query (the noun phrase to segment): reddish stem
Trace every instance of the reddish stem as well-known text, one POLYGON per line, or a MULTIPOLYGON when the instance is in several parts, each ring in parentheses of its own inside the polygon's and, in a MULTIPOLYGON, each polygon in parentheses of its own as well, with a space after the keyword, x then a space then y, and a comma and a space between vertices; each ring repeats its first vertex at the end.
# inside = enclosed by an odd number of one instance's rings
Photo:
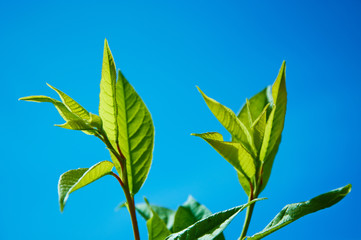
POLYGON ((136 240, 140 240, 139 230, 136 216, 136 212, 134 200, 133 196, 130 195, 129 189, 127 185, 124 185, 123 181, 120 179, 118 175, 113 172, 109 173, 116 178, 120 184, 124 192, 128 206, 127 205, 130 214, 133 228, 134 238, 136 240))

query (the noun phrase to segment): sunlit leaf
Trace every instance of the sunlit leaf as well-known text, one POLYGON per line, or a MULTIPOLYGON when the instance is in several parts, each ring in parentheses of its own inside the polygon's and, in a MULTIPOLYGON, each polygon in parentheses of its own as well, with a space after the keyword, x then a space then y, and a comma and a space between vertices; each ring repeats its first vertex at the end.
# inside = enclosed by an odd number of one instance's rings
POLYGON ((262 185, 260 191, 264 189, 270 176, 271 171, 274 159, 277 153, 281 139, 281 135, 283 130, 286 112, 287 96, 285 78, 286 65, 284 61, 275 82, 272 87, 272 110, 268 118, 266 125, 261 149, 259 158, 263 163, 263 167, 262 172, 264 173, 262 177, 262 185))
POLYGON ((256 119, 261 113, 267 104, 271 102, 270 98, 272 98, 271 91, 271 87, 267 87, 257 94, 248 100, 248 108, 247 105, 247 101, 241 109, 237 116, 239 120, 245 124, 248 128, 251 128, 252 124, 249 119, 250 119, 249 112, 251 115, 252 119, 256 119))
POLYGON ((103 161, 98 163, 90 168, 81 168, 69 171, 61 175, 59 180, 58 187, 59 200, 60 206, 60 210, 63 211, 66 202, 69 196, 69 194, 83 187, 104 176, 110 173, 114 166, 112 162, 107 161, 103 161))
POLYGON ((244 175, 248 182, 241 182, 242 186, 249 196, 249 191, 250 187, 249 187, 251 180, 255 174, 255 169, 256 171, 254 160, 250 153, 248 153, 246 149, 239 143, 233 142, 226 142, 222 141, 223 139, 219 133, 207 133, 203 134, 192 134, 192 135, 200 137, 210 144, 213 148, 233 166, 239 173, 244 175), (244 187, 243 184, 249 185, 244 187))
POLYGON ((65 121, 75 120, 79 120, 80 119, 77 115, 73 113, 61 102, 52 98, 45 96, 28 96, 30 97, 25 97, 18 99, 20 100, 36 102, 47 102, 51 103, 55 106, 59 113, 65 121))
POLYGON ((285 206, 267 226, 260 232, 252 236, 247 238, 247 240, 257 240, 263 238, 268 235, 306 215, 320 210, 326 208, 330 207, 338 202, 344 198, 351 190, 351 184, 345 186, 331 191, 318 196, 310 200, 303 202, 290 204, 285 206))
POLYGON ((276 143, 281 136, 283 130, 286 111, 287 97, 285 78, 285 74, 286 68, 285 62, 284 61, 275 82, 272 87, 272 96, 273 100, 272 105, 273 108, 267 121, 263 142, 260 154, 260 161, 267 161, 267 158, 274 147, 276 143))
POLYGON ((48 86, 58 93, 58 94, 62 101, 70 110, 70 111, 78 116, 82 119, 90 121, 90 113, 74 100, 66 94, 63 92, 47 83, 48 86))
POLYGON ((99 115, 102 120, 103 124, 103 128, 111 142, 115 143, 118 141, 118 133, 117 114, 116 91, 116 69, 113 57, 110 50, 107 41, 105 39, 102 68, 100 87, 99 106, 99 115))
POLYGON ((259 193, 263 191, 267 184, 270 177, 273 164, 275 157, 278 151, 279 146, 281 141, 281 136, 276 143, 275 146, 269 154, 268 156, 268 160, 264 162, 263 167, 262 171, 261 169, 262 175, 262 179, 259 191, 259 193))
POLYGON ((223 125, 236 141, 242 143, 249 152, 255 154, 255 149, 253 143, 252 137, 249 131, 244 124, 240 121, 232 110, 228 108, 211 98, 206 95, 198 88, 199 91, 202 95, 207 105, 219 122, 223 125))
POLYGON ((61 125, 54 125, 60 127, 67 129, 74 130, 80 130, 95 131, 94 129, 83 120, 82 119, 78 119, 76 120, 71 120, 61 125))
POLYGON ((253 134, 253 140, 258 153, 262 145, 264 135, 267 121, 267 116, 266 118, 268 108, 269 108, 270 103, 269 105, 268 103, 260 114, 257 119, 254 120, 251 127, 253 134))
POLYGON ((138 192, 146 179, 151 165, 154 140, 154 130, 152 118, 146 106, 140 97, 119 70, 118 75, 118 80, 116 86, 116 99, 118 108, 117 113, 119 144, 121 150, 126 159, 126 163, 128 178, 128 182, 130 191, 133 195, 138 192))
POLYGON ((96 127, 98 129, 102 129, 102 121, 100 117, 99 116, 92 113, 90 113, 90 121, 89 125, 93 127, 96 127))
MULTIPOLYGON (((120 71, 118 71, 118 79, 116 79, 116 73, 114 61, 110 49, 105 39, 102 74, 100 97, 99 113, 102 120, 103 128, 115 150, 121 149, 121 153, 125 158, 127 173, 128 186, 131 194, 133 195, 137 193, 146 179, 151 165, 154 140, 154 128, 150 113, 142 100, 120 71)), ((121 169, 115 156, 111 153, 113 162, 116 164, 116 168, 120 176, 123 178, 121 169)))
POLYGON ((253 189, 253 185, 256 184, 251 180, 253 179, 250 179, 242 173, 238 171, 237 170, 237 175, 239 182, 241 185, 244 191, 247 195, 248 196, 250 196, 253 189))
POLYGON ((87 134, 93 135, 97 133, 97 130, 93 128, 90 121, 91 119, 91 114, 87 112, 84 108, 67 95, 61 91, 55 88, 48 84, 49 87, 56 91, 61 98, 63 102, 54 99, 46 96, 33 96, 20 98, 19 100, 31 101, 36 102, 49 102, 53 104, 66 122, 61 125, 55 125, 64 128, 74 130, 80 130, 87 134))

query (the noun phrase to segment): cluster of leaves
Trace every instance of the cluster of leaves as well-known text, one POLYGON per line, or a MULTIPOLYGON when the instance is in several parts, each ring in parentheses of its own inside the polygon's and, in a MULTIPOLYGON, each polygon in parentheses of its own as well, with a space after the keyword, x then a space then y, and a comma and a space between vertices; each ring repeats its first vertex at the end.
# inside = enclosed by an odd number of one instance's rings
POLYGON ((223 231, 238 213, 239 213, 252 203, 262 199, 256 199, 250 203, 239 206, 214 214, 212 214, 210 210, 198 202, 191 196, 189 196, 186 202, 175 211, 167 208, 154 205, 150 205, 147 199, 145 199, 146 204, 137 204, 136 209, 147 222, 147 226, 149 235, 149 239, 153 240, 176 239, 207 239, 224 240, 223 231))
MULTIPOLYGON (((265 188, 271 173, 272 166, 280 144, 285 119, 287 99, 285 71, 286 66, 284 61, 275 82, 248 100, 237 115, 230 109, 209 97, 198 88, 207 105, 213 114, 232 136, 232 141, 224 141, 222 134, 215 132, 210 132, 199 134, 191 134, 203 139, 208 143, 224 158, 233 166, 237 173, 241 186, 250 199, 246 205, 231 209, 208 216, 203 216, 197 224, 189 221, 186 229, 170 235, 167 239, 224 239, 223 235, 219 235, 238 213, 248 206, 244 227, 240 239, 245 239, 255 202, 258 196, 265 188), (202 222, 208 222, 201 226, 202 222)), ((339 201, 351 191, 351 185, 347 185, 304 202, 290 204, 284 207, 262 231, 248 238, 253 240, 262 238, 298 219, 303 216, 331 206, 339 201)), ((162 219, 157 216, 167 216, 166 221, 161 225, 165 227, 157 227, 157 233, 163 238, 149 238, 153 239, 164 239, 164 236, 177 229, 166 228, 168 222, 172 217, 174 213, 168 209, 156 206, 145 205, 151 210, 153 218, 162 219)), ((183 211, 181 207, 177 210, 178 216, 184 219, 176 219, 187 224, 188 217, 179 213, 183 211)))
MULTIPOLYGON (((225 239, 222 232, 240 212, 256 202, 260 200, 264 200, 264 198, 252 200, 245 204, 223 211, 213 214, 203 205, 197 202, 191 195, 186 202, 175 211, 167 208, 155 205, 150 205, 145 198, 145 204, 137 204, 136 209, 147 222, 149 240, 192 240, 196 239, 209 240, 213 239, 220 240, 225 239)), ((345 186, 320 195, 307 201, 296 203, 286 205, 271 221, 263 230, 249 237, 240 238, 240 239, 255 240, 261 239, 306 215, 332 206, 344 198, 351 190, 351 184, 345 186)))
POLYGON ((211 132, 200 134, 192 134, 205 140, 216 150, 236 169, 240 183, 250 199, 256 198, 265 187, 269 179, 274 159, 278 150, 281 139, 281 134, 283 129, 286 110, 287 98, 285 79, 285 63, 284 61, 274 84, 264 89, 249 100, 247 99, 245 104, 237 115, 231 110, 213 99, 210 98, 199 89, 206 103, 212 112, 219 121, 227 130, 231 134, 232 138, 231 142, 224 141, 222 135, 216 132, 211 132))
MULTIPOLYGON (((33 96, 21 98, 20 100, 52 103, 66 122, 57 126, 68 129, 81 131, 89 135, 95 136, 104 142, 110 153, 111 161, 102 161, 89 168, 81 168, 68 171, 60 176, 58 187, 60 208, 62 212, 66 202, 71 193, 106 175, 112 175, 118 180, 125 194, 126 200, 125 204, 131 216, 135 240, 140 239, 136 215, 136 210, 146 221, 150 240, 177 239, 187 240, 200 239, 206 240, 211 239, 224 240, 223 231, 241 210, 247 209, 246 218, 240 239, 245 239, 255 203, 266 186, 271 173, 272 166, 280 144, 285 119, 287 100, 284 61, 273 85, 266 88, 248 100, 237 116, 233 111, 214 100, 210 98, 199 89, 206 103, 214 115, 232 136, 232 141, 224 141, 221 134, 214 132, 210 132, 199 134, 192 134, 203 139, 208 143, 235 168, 241 185, 248 197, 248 203, 230 209, 213 214, 204 206, 191 197, 175 211, 167 208, 149 204, 146 198, 144 204, 134 204, 134 195, 139 191, 146 179, 151 165, 154 140, 154 128, 150 113, 142 100, 120 71, 116 71, 114 60, 106 40, 105 41, 100 88, 99 116, 89 112, 74 100, 63 92, 48 84, 59 96, 61 101, 45 96, 33 96)), ((296 220, 305 215, 331 206, 339 201, 349 193, 352 185, 347 185, 304 202, 296 203, 285 206, 281 211, 262 231, 247 238, 251 240, 260 239, 296 220)))
POLYGON ((60 207, 62 212, 69 195, 69 194, 106 175, 113 175, 120 183, 124 191, 128 204, 129 211, 132 216, 133 224, 136 224, 134 200, 134 196, 140 189, 147 177, 151 165, 154 140, 154 128, 151 116, 143 101, 119 70, 117 75, 114 60, 106 40, 105 39, 100 89, 99 116, 88 112, 83 107, 70 97, 61 91, 49 85, 52 89, 56 91, 61 99, 61 101, 45 96, 33 96, 21 98, 20 100, 39 102, 49 102, 53 104, 66 122, 57 126, 68 129, 82 131, 87 134, 95 136, 102 140, 109 150, 113 162, 107 161, 100 162, 89 168, 82 168, 69 171, 60 176, 58 187, 60 207), (111 171, 115 167, 118 174, 111 171))

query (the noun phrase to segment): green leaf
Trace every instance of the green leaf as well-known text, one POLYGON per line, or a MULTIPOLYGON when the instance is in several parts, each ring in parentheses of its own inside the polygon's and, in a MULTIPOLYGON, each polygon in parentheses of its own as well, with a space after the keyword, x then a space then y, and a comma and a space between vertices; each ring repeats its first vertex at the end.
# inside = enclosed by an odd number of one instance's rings
MULTIPOLYGON (((174 223, 173 232, 178 232, 190 226, 198 221, 203 219, 211 215, 212 215, 211 211, 203 205, 198 202, 191 196, 189 196, 187 200, 183 205, 179 207, 175 215, 174 223)), ((224 240, 224 238, 223 234, 219 234, 215 239, 220 240, 224 240)))
POLYGON ((125 207, 128 208, 128 204, 127 201, 123 201, 125 202, 121 202, 115 209, 115 211, 117 211, 125 207))
POLYGON ((58 93, 59 96, 64 104, 69 108, 71 112, 75 114, 80 118, 86 120, 90 121, 90 113, 74 100, 66 94, 63 92, 47 83, 48 86, 58 93))
POLYGON ((100 130, 101 128, 102 130, 102 121, 100 117, 99 116, 92 113, 90 113, 90 126, 95 127, 100 130))
MULTIPOLYGON (((137 193, 146 179, 151 165, 154 140, 154 128, 150 113, 142 100, 120 71, 118 73, 118 79, 116 79, 116 73, 114 61, 107 42, 105 39, 102 73, 100 97, 99 113, 102 120, 103 128, 115 150, 120 149, 126 160, 126 164, 128 184, 130 192, 133 195, 137 193)), ((118 163, 112 155, 112 160, 116 165, 116 169, 122 178, 122 172, 118 163)))
POLYGON ((105 38, 104 48, 102 69, 100 87, 99 115, 102 120, 103 124, 103 128, 108 137, 111 142, 116 143, 118 142, 118 131, 117 114, 116 91, 116 69, 113 57, 109 48, 107 40, 105 38))
POLYGON ((61 91, 53 87, 49 84, 46 84, 51 88, 57 92, 63 102, 54 99, 46 96, 33 96, 20 98, 19 100, 31 101, 36 102, 49 102, 53 104, 66 122, 61 125, 55 125, 64 128, 74 130, 80 130, 87 134, 91 135, 95 135, 98 131, 92 127, 91 122, 91 114, 87 112, 84 108, 67 95, 61 91))
POLYGON ((250 102, 247 98, 246 100, 246 107, 248 115, 248 122, 251 124, 249 125, 253 125, 253 121, 254 121, 256 117, 252 115, 250 104, 250 102))
POLYGON ((259 192, 260 193, 263 191, 267 184, 270 177, 273 164, 275 157, 278 151, 279 146, 281 141, 281 136, 276 143, 275 146, 270 153, 268 157, 267 161, 265 161, 263 165, 263 169, 261 170, 262 174, 262 179, 259 192))
POLYGON ((90 168, 81 168, 69 171, 61 175, 59 180, 58 187, 59 200, 60 206, 60 210, 63 211, 65 205, 70 193, 71 193, 83 187, 104 176, 110 173, 114 166, 112 162, 107 161, 103 161, 96 164, 90 168))
POLYGON ((136 209, 141 216, 146 220, 149 220, 151 217, 151 209, 153 210, 166 225, 169 230, 171 231, 173 228, 175 213, 173 210, 155 205, 141 204, 136 204, 136 209))
POLYGON ((30 97, 25 97, 18 99, 21 100, 35 102, 47 102, 51 103, 55 106, 59 113, 65 121, 75 120, 79 120, 80 119, 77 115, 73 113, 61 102, 52 98, 45 96, 28 96, 30 97))
POLYGON ((255 184, 253 180, 251 179, 250 179, 242 173, 238 171, 237 170, 237 175, 239 182, 241 185, 244 191, 247 195, 248 196, 250 196, 253 189, 253 185, 255 184))
POLYGON ((281 136, 283 130, 286 110, 287 99, 287 95, 285 81, 285 74, 286 66, 284 61, 275 82, 272 87, 272 98, 273 108, 267 121, 263 142, 260 154, 260 161, 267 161, 267 158, 274 147, 276 143, 281 136))
POLYGON ((253 138, 255 146, 257 150, 257 154, 260 149, 261 148, 264 135, 267 121, 267 111, 269 107, 270 103, 265 106, 265 107, 258 117, 252 124, 251 128, 253 133, 253 138))
POLYGON ((196 222, 193 215, 190 210, 184 207, 185 206, 179 206, 177 210, 175 215, 175 219, 173 229, 172 233, 173 232, 178 232, 190 226, 196 222))
POLYGON ((249 131, 244 124, 240 121, 232 110, 224 106, 218 102, 211 98, 207 96, 198 88, 199 91, 202 95, 207 105, 214 115, 218 120, 227 130, 231 134, 233 139, 238 142, 242 143, 247 150, 251 153, 255 154, 255 149, 253 143, 252 137, 249 131))
POLYGON ((250 195, 250 188, 251 180, 255 174, 256 169, 253 157, 251 155, 240 143, 232 142, 224 142, 222 136, 218 133, 207 133, 203 134, 192 134, 192 135, 200 137, 210 144, 215 150, 231 164, 237 170, 240 175, 241 173, 247 181, 240 181, 242 186, 248 195, 250 195))
POLYGON ((260 232, 252 236, 247 238, 247 240, 257 240, 262 238, 272 233, 306 215, 332 206, 344 198, 351 190, 351 184, 345 186, 331 191, 318 196, 308 201, 286 205, 266 227, 260 232))
POLYGON ((154 140, 154 130, 152 118, 146 106, 140 97, 119 70, 118 75, 118 80, 116 86, 116 100, 118 108, 118 115, 117 119, 119 134, 119 142, 121 150, 126 159, 126 163, 128 178, 128 182, 130 191, 133 195, 137 193, 146 179, 151 165, 154 140))
POLYGON ((272 98, 271 91, 271 87, 267 87, 247 101, 241 109, 237 116, 238 119, 246 125, 246 127, 251 128, 252 124, 253 123, 249 120, 252 119, 256 119, 261 113, 267 104, 271 102, 270 98, 272 98), (246 103, 249 102, 248 104, 246 103))
POLYGON ((193 134, 191 135, 199 137, 203 139, 207 142, 230 163, 239 171, 241 172, 249 178, 253 177, 255 173, 255 166, 251 155, 241 144, 232 142, 225 142, 219 133, 214 133, 208 132, 210 133, 198 134, 193 134))
POLYGON ((259 158, 262 163, 263 161, 263 168, 262 185, 259 192, 261 192, 265 187, 269 179, 274 159, 277 153, 281 140, 281 136, 284 126, 285 116, 286 112, 287 96, 285 78, 285 74, 286 66, 284 61, 275 82, 272 87, 272 101, 273 107, 267 121, 261 149, 259 158))
POLYGON ((153 209, 146 199, 145 199, 147 206, 148 204, 148 208, 150 211, 150 217, 147 221, 146 223, 148 231, 149 240, 163 240, 172 233, 168 230, 168 229, 165 223, 153 209))
POLYGON ((61 125, 54 125, 60 127, 67 129, 74 130, 81 130, 88 134, 95 134, 96 132, 96 130, 92 128, 92 127, 87 124, 86 123, 85 121, 81 119, 76 119, 78 120, 71 120, 61 125))
POLYGON ((234 218, 234 217, 248 206, 256 201, 260 200, 262 199, 256 199, 243 205, 213 214, 206 218, 199 221, 187 228, 179 232, 173 234, 167 237, 166 240, 195 240, 193 239, 209 240, 213 239, 219 235, 229 224, 234 218))
POLYGON ((198 221, 212 215, 211 211, 206 207, 198 202, 191 196, 189 196, 187 200, 182 206, 190 211, 190 212, 194 217, 195 221, 198 221))
POLYGON ((163 240, 172 233, 168 230, 166 225, 165 224, 155 212, 152 212, 152 216, 146 223, 148 231, 149 240, 163 240))

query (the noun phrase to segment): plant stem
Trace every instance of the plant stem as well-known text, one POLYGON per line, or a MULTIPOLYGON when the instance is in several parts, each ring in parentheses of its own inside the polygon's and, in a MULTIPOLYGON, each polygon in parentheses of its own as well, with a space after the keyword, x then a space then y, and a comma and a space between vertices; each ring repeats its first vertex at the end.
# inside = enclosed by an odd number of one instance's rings
POLYGON ((119 165, 120 163, 122 169, 124 169, 124 164, 125 160, 124 156, 119 154, 113 147, 104 131, 102 130, 95 136, 97 137, 104 142, 109 150, 110 151, 112 152, 119 162, 119 165))
POLYGON ((128 207, 131 217, 133 229, 134 237, 135 240, 140 240, 139 230, 137 220, 135 206, 134 202, 134 198, 129 194, 129 197, 127 197, 128 207))
POLYGON ((115 156, 119 162, 121 166, 122 170, 123 182, 122 180, 118 175, 112 172, 111 175, 112 175, 117 179, 121 186, 125 195, 127 203, 128 203, 128 210, 130 214, 133 228, 134 238, 136 240, 140 240, 139 230, 136 215, 136 211, 135 207, 134 198, 131 194, 129 190, 128 179, 127 175, 126 160, 125 156, 123 155, 118 143, 116 143, 117 149, 119 151, 116 151, 110 142, 107 136, 102 129, 97 136, 99 138, 105 143, 108 148, 115 156))
POLYGON ((124 192, 128 206, 127 204, 127 207, 130 214, 133 228, 134 238, 136 240, 140 240, 139 230, 137 221, 136 214, 134 199, 130 194, 128 186, 124 184, 122 180, 120 179, 118 175, 113 172, 110 174, 115 177, 117 179, 121 186, 124 192))
MULTIPOLYGON (((255 204, 254 202, 253 204, 248 207, 247 210, 244 224, 243 229, 241 235, 238 240, 241 240, 246 236, 250 222, 252 215, 255 204)), ((251 201, 253 200, 248 200, 251 201)))
MULTIPOLYGON (((247 209, 246 215, 243 227, 242 232, 238 240, 244 240, 242 239, 246 236, 249 226, 252 216, 255 203, 252 203, 247 209)), ((256 199, 258 194, 256 193, 254 197, 253 194, 253 189, 251 186, 251 193, 249 197, 248 202, 252 201, 252 200, 256 199)))

